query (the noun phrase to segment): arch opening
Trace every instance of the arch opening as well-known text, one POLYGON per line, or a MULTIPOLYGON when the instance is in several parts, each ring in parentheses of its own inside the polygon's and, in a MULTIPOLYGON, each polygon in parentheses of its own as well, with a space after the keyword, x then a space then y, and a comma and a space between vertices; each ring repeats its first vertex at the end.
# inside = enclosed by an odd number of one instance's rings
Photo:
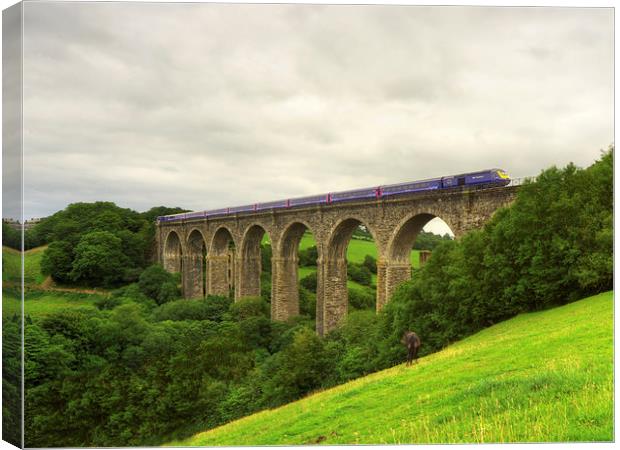
POLYGON ((164 246, 164 267, 168 272, 177 273, 181 273, 183 268, 182 259, 182 250, 181 241, 178 234, 174 231, 170 231, 166 238, 166 242, 164 246))
POLYGON ((337 327, 349 310, 377 310, 379 306, 378 292, 376 287, 378 282, 377 263, 378 252, 374 237, 367 225, 357 219, 349 218, 339 223, 333 231, 328 243, 324 268, 325 272, 324 302, 323 315, 323 332, 328 332, 337 327))
POLYGON ((188 237, 187 254, 188 264, 187 279, 185 285, 186 298, 204 298, 207 294, 207 284, 206 280, 207 262, 206 258, 207 254, 207 249, 205 239, 201 232, 197 230, 193 230, 188 237))
POLYGON ((291 317, 301 315, 306 316, 311 320, 315 320, 317 309, 317 291, 318 279, 317 266, 318 252, 314 236, 307 224, 296 222, 289 225, 283 232, 277 252, 273 259, 272 290, 272 317, 276 320, 286 320, 291 317))
POLYGON ((244 235, 239 254, 239 259, 237 263, 238 269, 238 286, 235 294, 236 298, 249 297, 262 297, 267 300, 270 300, 271 296, 270 276, 271 272, 271 248, 269 236, 268 232, 260 225, 256 224, 249 227, 244 235))
POLYGON ((434 247, 442 240, 451 239, 454 234, 446 223, 433 214, 427 213, 422 213, 410 217, 404 220, 396 231, 388 247, 387 260, 381 270, 384 281, 385 289, 382 294, 384 303, 388 301, 398 286, 411 278, 413 270, 417 269, 428 261, 434 247), (450 231, 442 236, 435 235, 432 230, 445 230, 450 231), (420 236, 420 242, 416 245, 420 236))
POLYGON ((232 233, 225 227, 220 227, 214 234, 207 258, 208 263, 207 268, 207 290, 209 295, 233 296, 237 274, 236 259, 236 245, 232 233))
POLYGON ((454 234, 448 224, 440 218, 432 214, 422 213, 411 217, 401 224, 396 232, 388 253, 390 263, 401 264, 411 264, 415 270, 427 260, 429 256, 423 257, 422 252, 432 252, 437 245, 444 241, 454 239, 454 234))

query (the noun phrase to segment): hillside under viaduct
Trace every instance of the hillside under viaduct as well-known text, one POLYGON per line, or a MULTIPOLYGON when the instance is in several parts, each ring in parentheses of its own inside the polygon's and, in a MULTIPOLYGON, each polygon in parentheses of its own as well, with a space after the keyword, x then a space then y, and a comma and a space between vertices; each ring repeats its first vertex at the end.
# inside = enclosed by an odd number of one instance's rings
POLYGON ((381 310, 397 286, 411 277, 410 252, 418 234, 430 220, 438 216, 449 226, 457 239, 470 230, 482 227, 497 209, 513 202, 517 187, 494 187, 496 188, 441 191, 412 194, 394 198, 330 204, 316 206, 243 213, 225 217, 201 218, 179 222, 164 222, 157 225, 158 260, 169 272, 182 272, 183 295, 187 298, 199 298, 208 294, 228 296, 230 285, 234 286, 234 299, 260 295, 261 254, 260 247, 264 234, 268 235, 272 248, 272 269, 271 316, 273 320, 285 320, 299 313, 298 268, 298 246, 306 229, 313 234, 318 250, 317 270, 316 325, 317 332, 322 335, 335 328, 346 314, 348 301, 346 256, 348 244, 355 229, 362 223, 373 236, 377 249, 377 288, 376 309, 381 310))

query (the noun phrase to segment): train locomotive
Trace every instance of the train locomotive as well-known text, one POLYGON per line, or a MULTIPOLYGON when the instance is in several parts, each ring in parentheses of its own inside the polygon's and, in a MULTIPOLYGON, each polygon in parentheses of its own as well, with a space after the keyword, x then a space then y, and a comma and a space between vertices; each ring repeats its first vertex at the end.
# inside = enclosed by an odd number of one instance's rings
POLYGON ((472 186, 480 188, 506 186, 512 181, 504 170, 496 168, 475 172, 409 182, 316 195, 291 199, 281 200, 213 210, 183 213, 157 217, 158 222, 171 222, 210 217, 218 217, 243 213, 251 213, 260 211, 293 208, 297 207, 353 201, 368 199, 374 199, 378 200, 395 196, 437 190, 454 190, 472 186))

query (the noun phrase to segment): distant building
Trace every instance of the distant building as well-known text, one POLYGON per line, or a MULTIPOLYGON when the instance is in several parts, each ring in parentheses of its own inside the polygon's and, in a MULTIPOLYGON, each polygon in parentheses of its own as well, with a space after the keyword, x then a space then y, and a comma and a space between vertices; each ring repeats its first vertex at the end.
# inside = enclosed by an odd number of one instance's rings
POLYGON ((20 230, 21 229, 21 225, 19 221, 15 219, 11 218, 4 218, 2 219, 3 223, 4 223, 8 225, 12 228, 16 230, 20 230))
POLYGON ((40 223, 43 218, 31 218, 30 220, 26 220, 24 223, 24 229, 27 230, 31 229, 32 228, 39 223, 40 223))
MULTIPOLYGON (((16 230, 21 230, 22 226, 18 219, 8 218, 3 218, 3 223, 7 224, 11 227, 16 230)), ((26 220, 23 225, 24 230, 28 230, 32 228, 37 224, 40 223, 43 218, 31 218, 30 220, 26 220)))

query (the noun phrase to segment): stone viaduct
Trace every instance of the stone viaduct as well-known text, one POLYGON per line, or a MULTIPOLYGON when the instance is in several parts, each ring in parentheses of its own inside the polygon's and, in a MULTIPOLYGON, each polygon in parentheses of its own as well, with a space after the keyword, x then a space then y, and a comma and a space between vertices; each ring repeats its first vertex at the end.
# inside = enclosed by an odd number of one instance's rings
POLYGON ((271 319, 283 321, 299 313, 298 270, 298 247, 303 234, 308 229, 314 237, 318 251, 317 268, 316 329, 320 336, 335 328, 347 313, 348 298, 346 253, 353 231, 363 223, 374 238, 377 249, 377 288, 376 309, 381 310, 399 284, 411 278, 410 252, 417 236, 427 222, 436 217, 446 222, 457 238, 470 230, 482 227, 499 207, 508 205, 514 200, 517 187, 496 187, 484 189, 471 189, 417 193, 393 198, 368 200, 236 214, 232 216, 191 219, 185 221, 158 223, 156 235, 159 261, 169 272, 181 272, 184 298, 198 298, 208 294, 228 295, 230 286, 234 284, 234 298, 260 295, 261 254, 259 245, 266 232, 272 245, 272 270, 271 319))

